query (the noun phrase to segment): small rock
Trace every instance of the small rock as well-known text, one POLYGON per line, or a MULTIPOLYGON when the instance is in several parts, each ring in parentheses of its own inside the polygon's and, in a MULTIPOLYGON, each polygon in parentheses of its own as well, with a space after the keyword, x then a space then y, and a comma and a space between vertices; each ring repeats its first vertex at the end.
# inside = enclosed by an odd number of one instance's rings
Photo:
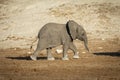
POLYGON ((17 50, 15 47, 14 50, 17 50))
POLYGON ((28 54, 32 54, 32 52, 27 52, 28 54))
POLYGON ((98 47, 99 49, 103 49, 103 47, 98 47))
POLYGON ((105 40, 103 37, 102 40, 105 40))
POLYGON ((56 51, 59 55, 60 54, 64 51, 61 49, 56 49, 56 51))
POLYGON ((85 53, 87 52, 83 52, 81 53, 85 53))

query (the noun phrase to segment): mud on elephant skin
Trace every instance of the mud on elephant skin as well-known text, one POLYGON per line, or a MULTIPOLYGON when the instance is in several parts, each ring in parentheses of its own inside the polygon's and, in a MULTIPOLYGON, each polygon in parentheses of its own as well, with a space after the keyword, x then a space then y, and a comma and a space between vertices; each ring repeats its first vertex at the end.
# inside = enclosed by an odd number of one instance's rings
POLYGON ((73 40, 80 39, 78 40, 84 41, 85 48, 89 51, 87 44, 88 44, 87 36, 86 32, 83 27, 74 21, 73 20, 69 20, 66 24, 50 23, 45 24, 40 30, 38 34, 38 42, 37 47, 33 54, 29 57, 33 60, 37 60, 37 56, 40 51, 44 49, 48 50, 47 51, 47 58, 48 60, 52 60, 56 59, 52 56, 51 52, 52 48, 60 45, 63 45, 63 56, 62 60, 69 60, 68 55, 67 57, 67 53, 68 49, 71 49, 74 53, 73 59, 74 58, 79 58, 79 54, 78 56, 79 52, 78 52, 76 47, 73 43, 73 40))

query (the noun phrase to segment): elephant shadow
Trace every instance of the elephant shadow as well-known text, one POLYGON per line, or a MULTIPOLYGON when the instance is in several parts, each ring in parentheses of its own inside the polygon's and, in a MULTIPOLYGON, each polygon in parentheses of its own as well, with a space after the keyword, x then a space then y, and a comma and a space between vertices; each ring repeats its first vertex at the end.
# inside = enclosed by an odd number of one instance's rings
MULTIPOLYGON (((29 56, 23 56, 25 57, 21 56, 23 57, 19 56, 14 56, 16 57, 6 57, 7 59, 11 59, 15 60, 13 59, 18 60, 31 60, 29 56)), ((46 57, 39 57, 36 59, 41 60, 46 60, 48 58, 46 57)))
POLYGON ((116 57, 120 57, 120 52, 97 52, 92 54, 95 54, 93 55, 102 56, 109 56, 116 57))

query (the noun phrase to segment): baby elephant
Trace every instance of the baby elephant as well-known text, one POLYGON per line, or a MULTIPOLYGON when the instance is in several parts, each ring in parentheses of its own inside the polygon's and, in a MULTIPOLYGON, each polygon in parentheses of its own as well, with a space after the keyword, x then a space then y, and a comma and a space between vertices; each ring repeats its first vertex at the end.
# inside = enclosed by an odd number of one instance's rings
POLYGON ((47 59, 50 60, 54 60, 54 58, 51 53, 51 49, 54 47, 61 45, 63 45, 63 56, 62 60, 69 60, 67 54, 66 54, 69 48, 70 49, 74 52, 74 54, 73 58, 79 58, 79 56, 76 48, 74 44, 73 45, 73 40, 78 39, 82 41, 84 41, 85 48, 89 51, 87 44, 88 44, 87 36, 85 31, 82 26, 81 26, 74 21, 72 20, 70 20, 65 24, 49 23, 45 24, 41 29, 38 34, 39 41, 38 42, 37 47, 35 51, 30 57, 32 60, 37 60, 37 56, 39 52, 40 51, 44 49, 47 49, 47 59))

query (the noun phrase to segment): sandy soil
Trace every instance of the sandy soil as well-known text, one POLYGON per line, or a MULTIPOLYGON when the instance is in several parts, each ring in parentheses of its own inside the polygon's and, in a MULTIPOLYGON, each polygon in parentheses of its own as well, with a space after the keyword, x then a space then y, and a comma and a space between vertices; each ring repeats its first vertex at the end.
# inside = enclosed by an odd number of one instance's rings
POLYGON ((89 43, 90 51, 92 52, 88 52, 85 50, 83 45, 80 44, 83 44, 78 42, 80 41, 76 41, 75 44, 78 45, 76 46, 81 45, 78 47, 77 47, 79 52, 80 52, 80 58, 78 59, 74 59, 72 58, 73 54, 71 51, 68 51, 68 53, 70 60, 68 61, 63 61, 61 60, 62 54, 57 54, 55 53, 55 49, 53 49, 53 55, 54 55, 56 60, 52 61, 50 61, 46 60, 46 56, 45 51, 40 52, 40 54, 37 61, 34 61, 30 60, 29 55, 31 54, 28 54, 29 50, 27 49, 22 49, 16 48, 10 49, 0 50, 0 80, 120 80, 120 46, 119 41, 115 40, 117 39, 109 40, 102 40, 98 39, 100 40, 90 40, 89 43))

